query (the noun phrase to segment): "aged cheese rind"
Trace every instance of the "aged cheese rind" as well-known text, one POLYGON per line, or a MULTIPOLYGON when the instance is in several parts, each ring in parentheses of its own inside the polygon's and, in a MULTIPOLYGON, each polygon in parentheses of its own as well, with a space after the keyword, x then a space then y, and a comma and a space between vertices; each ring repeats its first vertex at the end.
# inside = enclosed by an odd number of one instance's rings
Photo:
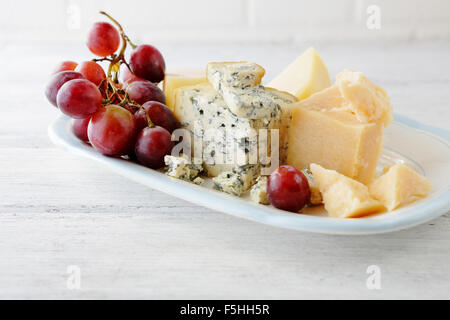
POLYGON ((369 191, 372 197, 382 202, 390 211, 419 197, 426 197, 432 189, 431 185, 426 178, 416 172, 404 164, 396 164, 388 168, 386 172, 374 181, 369 187, 369 191))
POLYGON ((341 218, 354 218, 376 213, 383 211, 384 207, 382 203, 370 197, 368 187, 357 181, 349 178, 333 170, 328 170, 317 164, 311 164, 310 169, 319 188, 322 194, 325 208, 331 216, 341 218))
POLYGON ((322 111, 302 106, 307 99, 294 104, 291 126, 289 130, 289 145, 287 163, 300 170, 315 162, 326 168, 335 170, 349 177, 357 180, 365 184, 372 182, 376 174, 376 166, 382 150, 382 142, 383 128, 382 124, 372 123, 364 124, 359 122, 354 115, 348 112, 332 111, 322 111))
POLYGON ((273 87, 290 93, 300 99, 304 99, 317 92, 331 86, 331 79, 329 75, 328 70, 325 64, 318 54, 313 48, 309 48, 275 78, 268 84, 269 87, 273 87))

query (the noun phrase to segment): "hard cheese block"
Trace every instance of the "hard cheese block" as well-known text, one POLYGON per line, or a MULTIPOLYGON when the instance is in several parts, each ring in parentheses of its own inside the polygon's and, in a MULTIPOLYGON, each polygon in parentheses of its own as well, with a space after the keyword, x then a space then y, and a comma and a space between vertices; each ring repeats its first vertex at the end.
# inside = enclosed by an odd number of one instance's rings
POLYGON ((384 207, 382 203, 370 197, 368 187, 333 170, 328 170, 316 164, 311 164, 310 169, 319 188, 322 194, 325 208, 331 216, 341 218, 352 218, 364 216, 383 211, 384 207))
POLYGON ((173 111, 174 108, 175 92, 176 89, 181 87, 203 83, 207 83, 205 72, 187 71, 181 71, 179 72, 171 73, 166 75, 164 80, 163 89, 166 99, 166 103, 169 108, 173 111))
POLYGON ((418 197, 424 197, 428 195, 431 189, 431 185, 424 177, 405 165, 403 164, 397 164, 392 166, 381 176, 372 183, 369 187, 370 194, 375 198, 382 202, 390 211, 418 197))
POLYGON ((318 54, 313 48, 309 48, 280 74, 269 83, 267 86, 291 93, 299 99, 304 99, 317 92, 331 86, 331 80, 326 66, 318 54))
POLYGON ((303 101, 293 106, 292 120, 289 132, 289 145, 287 163, 300 170, 314 162, 326 168, 335 170, 364 184, 370 183, 375 177, 377 163, 382 150, 382 142, 383 128, 382 124, 372 123, 365 124, 359 122, 354 115, 348 112, 336 111, 322 111, 303 106, 303 101))

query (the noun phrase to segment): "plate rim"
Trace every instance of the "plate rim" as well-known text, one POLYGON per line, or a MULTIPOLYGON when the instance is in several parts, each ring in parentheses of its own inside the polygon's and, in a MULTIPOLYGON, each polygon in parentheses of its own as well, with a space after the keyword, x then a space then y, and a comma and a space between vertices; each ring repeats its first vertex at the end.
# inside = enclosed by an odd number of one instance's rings
MULTIPOLYGON (((123 159, 104 156, 99 153, 86 144, 78 140, 68 129, 70 118, 62 113, 48 127, 49 138, 55 145, 71 153, 104 165, 111 170, 134 181, 190 202, 221 212, 249 220, 277 227, 315 233, 346 235, 365 235, 391 232, 413 227, 429 221, 447 213, 450 209, 450 185, 432 201, 426 201, 410 209, 406 208, 401 210, 409 211, 408 215, 395 215, 387 219, 379 219, 375 217, 360 219, 345 219, 329 217, 321 217, 289 213, 275 208, 255 204, 224 193, 170 177, 156 170, 150 169, 123 159), (197 196, 200 190, 207 193, 209 197, 197 196), (222 202, 227 200, 227 207, 223 208, 222 202)), ((432 138, 438 140, 449 148, 450 142, 450 131, 429 125, 421 123, 406 116, 394 113, 394 118, 396 122, 426 133, 432 138)))

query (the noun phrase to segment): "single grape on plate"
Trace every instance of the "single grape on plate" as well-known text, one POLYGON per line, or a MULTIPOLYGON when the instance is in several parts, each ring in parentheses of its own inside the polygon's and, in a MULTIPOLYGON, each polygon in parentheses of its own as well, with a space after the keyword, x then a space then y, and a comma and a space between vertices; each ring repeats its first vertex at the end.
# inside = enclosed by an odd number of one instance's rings
POLYGON ((310 190, 308 181, 302 172, 291 166, 287 165, 282 165, 269 176, 267 187, 268 196, 271 204, 280 209, 293 212, 297 212, 303 208, 307 203, 310 197, 310 190))
POLYGON ((170 154, 173 146, 173 142, 171 140, 171 134, 165 129, 156 125, 155 127, 147 127, 142 130, 139 134, 137 138, 135 149, 135 154, 139 162, 145 166, 151 168, 156 169, 160 168, 164 166, 164 156, 170 154))

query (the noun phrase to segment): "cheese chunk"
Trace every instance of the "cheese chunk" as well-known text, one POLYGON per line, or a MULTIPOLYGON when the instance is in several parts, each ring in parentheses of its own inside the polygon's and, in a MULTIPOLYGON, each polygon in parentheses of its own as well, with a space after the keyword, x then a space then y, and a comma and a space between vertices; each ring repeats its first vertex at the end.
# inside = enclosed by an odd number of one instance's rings
POLYGON ((328 170, 316 164, 311 164, 310 168, 322 194, 325 208, 331 216, 341 218, 352 218, 364 216, 383 211, 384 207, 381 202, 371 198, 369 194, 368 187, 333 170, 328 170))
POLYGON ((207 76, 208 80, 215 90, 220 93, 231 112, 239 117, 254 119, 259 119, 275 117, 279 117, 284 106, 298 100, 293 96, 289 96, 289 101, 284 101, 288 98, 288 93, 283 93, 284 100, 279 99, 275 89, 267 90, 260 84, 261 78, 264 74, 264 69, 255 63, 239 62, 240 63, 225 62, 223 63, 209 63, 207 67, 207 76))
POLYGON ((405 165, 403 164, 397 164, 392 166, 381 176, 372 183, 369 187, 370 195, 383 203, 389 211, 393 210, 398 207, 419 197, 426 197, 429 193, 431 189, 431 185, 424 177, 405 165))
POLYGON ((260 169, 258 165, 246 165, 239 167, 235 168, 231 171, 223 172, 216 177, 213 178, 214 186, 215 189, 234 195, 239 196, 248 191, 250 187, 254 184, 256 179, 260 172, 260 169))
POLYGON ((384 89, 375 85, 366 77, 360 72, 345 70, 336 76, 336 84, 343 98, 346 102, 346 106, 350 111, 354 113, 359 121, 365 123, 375 122, 380 123, 386 126, 393 121, 393 113, 389 98, 384 89))
POLYGON ((212 62, 207 64, 206 74, 208 79, 215 89, 219 92, 219 83, 222 83, 231 88, 237 88, 241 89, 261 85, 261 80, 265 73, 265 70, 259 65, 255 63, 243 62, 212 62))
POLYGON ((304 99, 317 92, 331 86, 331 80, 326 66, 318 54, 313 48, 309 48, 280 74, 267 85, 282 91, 286 91, 297 97, 299 99, 304 99))
POLYGON ((270 203, 267 192, 267 185, 268 177, 266 176, 261 176, 256 179, 257 183, 251 188, 250 193, 250 198, 253 202, 266 205, 270 204, 270 203))
POLYGON ((289 145, 287 163, 301 170, 312 163, 316 163, 345 175, 365 184, 372 182, 376 174, 376 166, 382 150, 383 125, 375 123, 360 123, 353 114, 344 111, 322 111, 304 106, 308 99, 294 103, 291 126, 289 130, 289 145))
MULTIPOLYGON (((278 129, 287 127, 286 121, 280 115, 262 119, 249 119, 236 116, 229 110, 220 94, 215 91, 210 84, 199 84, 178 89, 176 93, 176 100, 174 114, 179 121, 182 127, 191 131, 196 138, 202 138, 202 147, 204 166, 209 176, 216 176, 223 172, 232 170, 234 167, 239 166, 234 159, 235 152, 228 152, 239 148, 241 154, 245 154, 246 158, 245 161, 248 162, 249 158, 258 152, 257 139, 253 140, 249 139, 252 131, 258 133, 259 129, 278 129), (231 134, 234 139, 227 139, 227 134, 231 134)), ((267 148, 269 148, 266 152, 270 154, 270 134, 268 134, 267 148)), ((286 150, 287 146, 281 145, 280 150, 286 150)), ((284 129, 283 137, 287 136, 287 129, 284 129)), ((287 139, 284 138, 279 140, 287 144, 287 139)))
POLYGON ((164 160, 165 164, 168 166, 168 170, 166 174, 175 178, 187 181, 194 181, 203 170, 202 165, 191 163, 190 162, 187 157, 183 156, 184 157, 177 157, 169 155, 165 155, 164 160))
POLYGON ((203 184, 205 180, 204 179, 200 177, 197 177, 193 180, 192 181, 193 183, 197 185, 201 185, 203 184))
POLYGON ((305 175, 306 179, 307 178, 310 190, 310 196, 309 205, 318 205, 323 203, 322 195, 316 182, 315 181, 313 176, 311 172, 308 168, 305 168, 300 171, 305 175))
POLYGON ((169 74, 166 74, 164 81, 163 88, 164 93, 166 98, 166 103, 169 109, 174 110, 175 90, 181 87, 203 83, 207 83, 206 75, 202 72, 185 71, 183 72, 177 72, 169 74))

